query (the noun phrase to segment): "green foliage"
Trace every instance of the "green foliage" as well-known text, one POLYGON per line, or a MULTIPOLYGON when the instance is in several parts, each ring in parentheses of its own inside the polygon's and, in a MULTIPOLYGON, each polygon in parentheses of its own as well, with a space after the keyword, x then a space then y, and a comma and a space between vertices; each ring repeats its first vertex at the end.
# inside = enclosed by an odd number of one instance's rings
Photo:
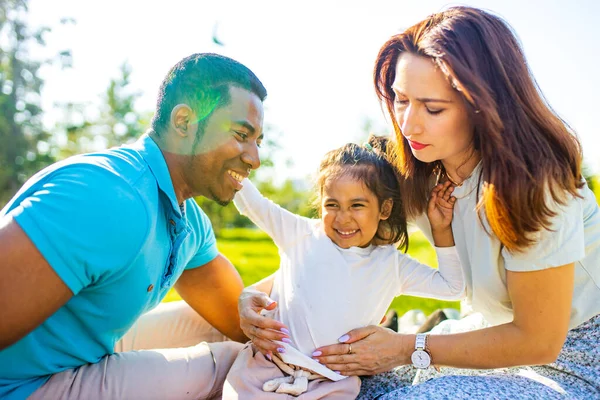
POLYGON ((141 96, 140 92, 131 91, 131 66, 126 62, 121 65, 119 77, 111 80, 104 96, 104 108, 101 119, 97 125, 106 127, 103 134, 107 142, 107 147, 111 147, 119 145, 123 143, 135 141, 145 129, 134 107, 136 100, 141 96))
POLYGON ((597 176, 595 176, 590 179, 591 183, 590 187, 594 193, 598 204, 600 204, 600 178, 597 176))
POLYGON ((312 205, 313 199, 313 190, 300 188, 298 184, 293 181, 288 179, 280 185, 276 185, 272 180, 266 180, 259 182, 257 186, 263 195, 287 210, 295 214, 308 217, 316 217, 316 211, 312 205))
POLYGON ((125 61, 120 67, 118 77, 110 79, 107 89, 101 96, 100 113, 96 114, 97 105, 72 103, 62 104, 62 110, 63 114, 62 121, 56 128, 53 142, 56 158, 62 159, 73 155, 117 146, 135 141, 149 124, 150 113, 140 113, 135 110, 135 103, 142 93, 131 90, 131 66, 125 61))
MULTIPOLYGON (((26 0, 0 0, 0 63, 0 90, 3 94, 0 98, 0 205, 4 203, 13 196, 26 179, 32 174, 52 162, 53 158, 48 152, 48 132, 44 131, 42 123, 42 110, 40 104, 40 93, 43 83, 38 74, 39 68, 51 60, 36 60, 30 55, 31 51, 45 44, 44 36, 50 29, 44 27, 33 30, 27 24, 27 15, 28 9, 26 0)), ((65 52, 67 59, 69 53, 65 52)))
MULTIPOLYGON (((277 248, 269 237, 260 230, 243 228, 223 229, 217 241, 219 249, 235 266, 241 276, 245 286, 252 284, 276 271, 279 266, 279 257, 277 248)), ((459 308, 459 302, 448 302, 437 300, 406 296, 400 296, 394 300, 390 308, 394 308, 400 315, 411 309, 421 309, 425 314, 429 314, 439 308, 459 308)), ((432 247, 420 232, 416 232, 411 235, 409 255, 431 266, 437 266, 436 256, 432 247)), ((172 301, 181 299, 175 291, 171 290, 163 301, 172 301)))
POLYGON ((592 174, 590 169, 585 163, 582 169, 582 173, 587 182, 588 186, 594 193, 598 204, 600 204, 600 177, 592 174))

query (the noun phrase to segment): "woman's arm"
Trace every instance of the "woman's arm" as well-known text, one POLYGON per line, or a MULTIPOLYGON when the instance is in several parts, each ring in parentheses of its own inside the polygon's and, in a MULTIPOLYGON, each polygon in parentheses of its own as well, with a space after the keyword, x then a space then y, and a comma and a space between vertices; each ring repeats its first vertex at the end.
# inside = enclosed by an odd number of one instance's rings
POLYGON ((513 322, 481 330, 452 335, 437 335, 429 337, 429 347, 436 364, 466 368, 491 368, 545 364, 555 361, 561 350, 568 332, 574 283, 574 263, 564 266, 529 272, 515 272, 507 271, 507 285, 512 304, 514 315, 513 322))
MULTIPOLYGON (((465 333, 446 335, 429 335, 428 348, 432 355, 432 360, 435 365, 481 369, 552 363, 557 358, 564 343, 568 330, 574 281, 574 263, 532 272, 515 272, 507 271, 507 285, 514 313, 514 320, 506 324, 465 333)), ((410 357, 414 349, 415 335, 405 335, 394 333, 386 329, 374 326, 354 330, 348 333, 348 339, 343 343, 316 349, 322 355, 313 357, 331 369, 340 371, 345 375, 370 375, 389 370, 394 367, 411 363, 410 357), (352 354, 347 354, 349 346, 344 343, 352 343, 352 354)))

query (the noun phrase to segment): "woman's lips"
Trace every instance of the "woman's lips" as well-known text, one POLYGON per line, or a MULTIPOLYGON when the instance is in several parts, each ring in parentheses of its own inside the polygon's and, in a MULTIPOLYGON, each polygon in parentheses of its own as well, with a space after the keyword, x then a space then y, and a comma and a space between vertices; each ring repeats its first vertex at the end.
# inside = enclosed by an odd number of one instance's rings
POLYGON ((409 140, 409 143, 412 148, 416 150, 420 150, 425 148, 425 147, 429 146, 428 144, 424 144, 414 141, 409 140))

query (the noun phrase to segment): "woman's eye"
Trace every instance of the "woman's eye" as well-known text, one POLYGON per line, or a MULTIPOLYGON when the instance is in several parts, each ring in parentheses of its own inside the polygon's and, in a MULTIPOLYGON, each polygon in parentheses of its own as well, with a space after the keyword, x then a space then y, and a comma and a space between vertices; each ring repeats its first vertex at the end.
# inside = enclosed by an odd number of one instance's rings
POLYGON ((329 208, 331 208, 336 207, 336 204, 328 203, 327 202, 324 206, 324 207, 329 208))
POLYGON ((394 104, 398 106, 402 106, 407 105, 409 101, 407 100, 406 100, 395 98, 394 100, 394 104))
POLYGON ((441 112, 445 110, 443 109, 434 110, 427 108, 427 112, 432 115, 436 115, 441 113, 441 112))
POLYGON ((355 208, 359 208, 364 207, 364 204, 353 204, 354 209, 355 208))

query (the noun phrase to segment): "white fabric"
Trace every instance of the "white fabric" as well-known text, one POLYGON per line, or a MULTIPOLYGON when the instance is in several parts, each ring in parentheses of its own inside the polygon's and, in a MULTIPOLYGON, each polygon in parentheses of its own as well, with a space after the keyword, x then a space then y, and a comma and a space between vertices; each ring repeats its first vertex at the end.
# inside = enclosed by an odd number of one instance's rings
POLYGON ((274 316, 289 328, 293 346, 281 343, 286 350, 282 357, 285 362, 307 368, 333 380, 344 379, 310 358, 311 354, 317 347, 338 343, 338 338, 353 329, 379 323, 386 312, 393 298, 401 294, 455 300, 463 298, 465 285, 459 259, 454 247, 436 249, 440 266, 438 270, 422 264, 402 253, 391 245, 360 248, 341 249, 326 236, 320 220, 311 220, 291 213, 263 197, 247 178, 242 183, 244 188, 234 197, 234 202, 241 213, 248 216, 254 223, 271 236, 279 249, 281 261, 270 296, 279 303, 274 316))
MULTIPOLYGON (((481 170, 481 162, 469 177, 461 186, 454 189, 453 195, 457 197, 452 225, 456 246, 464 269, 467 287, 467 303, 475 312, 481 312, 493 326, 513 321, 512 304, 506 287, 506 270, 517 271, 532 271, 559 266, 575 262, 575 283, 569 329, 574 328, 594 316, 600 313, 600 211, 594 195, 587 186, 580 190, 582 198, 571 198, 566 206, 554 206, 558 214, 553 220, 552 232, 544 231, 537 234, 537 244, 520 254, 510 254, 495 236, 487 234, 476 213, 477 193, 477 186, 481 170)), ((431 233, 426 215, 422 215, 414 221, 431 242, 431 233)), ((483 182, 478 190, 481 196, 483 182)))

